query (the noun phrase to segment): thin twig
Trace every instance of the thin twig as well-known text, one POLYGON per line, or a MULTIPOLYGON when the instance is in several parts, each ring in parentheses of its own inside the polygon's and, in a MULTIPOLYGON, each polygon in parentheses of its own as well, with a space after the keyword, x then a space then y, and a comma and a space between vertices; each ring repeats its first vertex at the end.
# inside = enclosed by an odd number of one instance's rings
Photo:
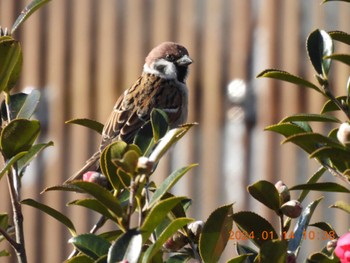
POLYGON ((4 237, 11 245, 15 250, 19 249, 19 244, 8 234, 6 230, 5 230, 0 227, 0 232, 4 237))

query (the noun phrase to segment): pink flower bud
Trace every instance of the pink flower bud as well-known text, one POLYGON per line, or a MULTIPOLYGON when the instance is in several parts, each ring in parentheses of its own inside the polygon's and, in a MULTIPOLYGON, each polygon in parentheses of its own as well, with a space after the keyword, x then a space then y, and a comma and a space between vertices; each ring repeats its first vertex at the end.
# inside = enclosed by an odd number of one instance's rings
POLYGON ((200 221, 196 221, 189 224, 187 228, 188 228, 190 236, 196 241, 200 240, 199 239, 199 237, 202 232, 204 224, 204 222, 199 220, 200 221))
POLYGON ((299 217, 302 211, 302 206, 300 202, 296 200, 290 200, 282 205, 280 209, 282 213, 283 214, 291 218, 295 218, 299 217))
POLYGON ((177 251, 187 244, 187 239, 182 233, 178 232, 176 232, 173 236, 168 239, 164 244, 164 247, 170 250, 171 251, 177 251))
POLYGON ((334 251, 336 256, 339 258, 342 263, 350 263, 350 232, 345 234, 340 237, 339 238, 337 242, 336 247, 334 251))
POLYGON ((278 181, 275 185, 276 188, 279 194, 282 204, 286 203, 286 202, 290 201, 290 193, 288 187, 282 181, 278 181))
POLYGON ((103 174, 93 171, 87 171, 83 176, 83 181, 88 182, 90 182, 98 184, 108 189, 109 183, 107 179, 103 174))
POLYGON ((337 137, 339 141, 340 142, 345 145, 350 144, 350 124, 346 122, 344 123, 342 123, 339 128, 337 133, 337 137))

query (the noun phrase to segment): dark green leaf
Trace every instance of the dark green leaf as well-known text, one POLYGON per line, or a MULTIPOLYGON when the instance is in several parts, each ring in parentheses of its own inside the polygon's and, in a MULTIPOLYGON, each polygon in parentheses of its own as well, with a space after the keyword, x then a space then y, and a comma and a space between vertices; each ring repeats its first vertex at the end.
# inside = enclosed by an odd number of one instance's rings
POLYGON ((110 244, 108 241, 99 236, 97 236, 93 234, 83 234, 76 236, 72 237, 69 241, 69 243, 71 243, 80 251, 84 254, 96 260, 97 259, 102 256, 106 254, 107 254, 110 244))
POLYGON ((103 134, 102 133, 104 126, 104 125, 97 121, 84 118, 82 119, 74 119, 64 122, 67 124, 75 124, 83 126, 95 131, 99 133, 99 134, 103 134))
POLYGON ((343 201, 337 201, 332 205, 329 207, 333 208, 337 208, 342 210, 348 213, 349 215, 350 213, 350 204, 347 203, 343 201))
POLYGON ((325 162, 329 162, 326 160, 330 160, 332 164, 332 166, 336 167, 340 172, 344 172, 346 170, 350 168, 350 153, 347 149, 339 147, 334 147, 326 146, 318 149, 311 153, 309 157, 312 158, 316 158, 321 160, 325 162))
POLYGON ((6 250, 1 250, 0 253, 0 257, 10 256, 11 254, 6 250))
MULTIPOLYGON (((320 167, 317 172, 313 174, 309 180, 308 179, 307 184, 311 184, 315 183, 319 180, 326 170, 324 167, 320 167)), ((300 203, 303 202, 303 201, 309 192, 311 190, 303 190, 300 194, 298 198, 298 200, 300 203)))
POLYGON ((321 92, 317 86, 312 83, 297 76, 291 74, 285 71, 273 69, 267 69, 262 72, 257 76, 258 78, 261 77, 271 78, 281 80, 292 83, 298 85, 303 86, 314 89, 315 90, 319 92, 321 92))
POLYGON ((147 122, 147 123, 143 125, 141 129, 139 130, 134 139, 133 143, 138 146, 141 150, 141 151, 144 156, 148 156, 154 146, 155 142, 154 144, 153 132, 151 122, 147 122))
POLYGON ((37 155, 38 154, 46 148, 50 146, 53 146, 53 142, 51 140, 51 142, 33 145, 28 151, 18 162, 18 163, 17 167, 20 174, 24 171, 24 170, 37 155))
POLYGON ((247 189, 251 196, 252 196, 257 200, 266 206, 273 210, 274 210, 278 215, 281 204, 280 203, 280 199, 279 194, 274 184, 264 180, 262 180, 250 185, 249 185, 247 189))
POLYGON ((272 239, 277 239, 278 235, 272 226, 267 220, 255 213, 248 211, 242 211, 233 214, 233 219, 239 228, 242 232, 247 233, 248 236, 253 237, 251 240, 259 247, 265 242, 272 239))
POLYGON ((32 145, 39 135, 40 131, 40 123, 36 120, 17 119, 12 121, 2 130, 0 140, 0 146, 3 152, 7 159, 8 159, 23 151, 28 151, 32 145))
POLYGON ((259 255, 259 263, 269 263, 273 262, 278 263, 283 263, 287 262, 286 260, 287 250, 287 246, 288 244, 286 240, 270 240, 268 241, 263 243, 260 250, 259 255))
POLYGON ((295 237, 289 240, 288 249, 291 253, 297 256, 302 242, 304 238, 304 234, 309 224, 309 222, 312 216, 315 209, 319 203, 323 198, 323 197, 312 202, 304 209, 295 226, 293 232, 295 237))
POLYGON ((154 150, 152 152, 149 158, 151 162, 157 163, 160 159, 167 151, 170 147, 178 141, 189 131, 191 127, 192 127, 197 124, 195 123, 191 123, 193 124, 188 124, 181 126, 182 127, 172 129, 168 132, 166 134, 159 142, 156 146, 154 150))
POLYGON ((349 193, 350 193, 350 190, 343 186, 339 184, 330 182, 323 182, 321 183, 312 183, 296 185, 296 186, 289 188, 289 190, 308 190, 315 191, 330 192, 349 193))
POLYGON ((65 191, 70 192, 85 193, 85 191, 77 186, 70 184, 62 184, 64 185, 59 185, 53 186, 46 188, 41 192, 43 193, 49 191, 65 191))
POLYGON ((176 218, 176 219, 170 222, 170 223, 164 230, 157 239, 155 243, 154 243, 148 248, 144 254, 142 261, 142 263, 152 262, 151 261, 152 257, 160 250, 165 242, 174 234, 181 228, 187 224, 193 221, 193 219, 187 218, 176 218))
POLYGON ((0 216, 0 228, 1 228, 5 230, 8 228, 8 214, 6 213, 1 213, 0 216))
POLYGON ((107 262, 111 263, 123 261, 130 263, 137 263, 141 253, 142 245, 142 236, 139 230, 131 229, 119 237, 113 245, 109 248, 107 262))
POLYGON ((272 131, 280 134, 286 137, 301 133, 305 133, 306 132, 304 129, 297 125, 289 123, 280 123, 278 124, 272 125, 265 128, 265 130, 272 131))
POLYGON ((243 254, 245 255, 241 255, 232 259, 229 260, 225 263, 248 263, 253 261, 249 261, 249 257, 252 255, 249 254, 243 254))
POLYGON ((159 139, 163 137, 167 132, 169 127, 168 126, 168 118, 167 114, 163 111, 158 109, 153 109, 151 113, 151 118, 150 118, 152 126, 154 141, 156 144, 159 140, 159 139))
POLYGON ((323 238, 327 238, 329 240, 338 238, 338 236, 333 228, 329 223, 323 222, 317 222, 313 224, 309 224, 309 226, 316 227, 324 231, 325 233, 323 237, 323 238))
POLYGON ((28 205, 38 209, 43 212, 49 215, 57 220, 66 226, 72 235, 74 236, 76 235, 76 231, 74 226, 70 219, 58 211, 44 204, 38 202, 32 199, 26 199, 22 201, 21 200, 21 204, 28 205))
POLYGON ((171 197, 160 201, 154 206, 151 209, 147 214, 145 219, 141 227, 142 238, 144 243, 147 241, 151 234, 155 229, 164 219, 167 215, 172 209, 173 208, 183 200, 187 198, 184 197, 171 197))
POLYGON ((249 254, 249 262, 253 262, 255 258, 258 254, 255 250, 248 246, 238 243, 235 244, 236 251, 238 255, 244 255, 249 254))
POLYGON ((89 257, 85 255, 80 255, 76 256, 72 258, 65 261, 63 262, 66 263, 94 263, 95 261, 89 257))
POLYGON ((338 257, 334 256, 334 255, 330 257, 325 254, 321 252, 319 252, 312 254, 306 261, 306 263, 338 263, 340 262, 338 257))
POLYGON ((229 239, 231 230, 233 225, 232 218, 231 218, 233 211, 233 205, 229 204, 218 208, 213 212, 210 215, 204 225, 202 233, 199 240, 199 251, 204 263, 218 262, 225 247, 229 239))
MULTIPOLYGON (((25 101, 28 96, 28 94, 24 93, 15 93, 17 94, 10 95, 9 104, 10 111, 10 115, 11 119, 13 119, 17 117, 18 113, 22 107, 25 101)), ((5 100, 1 103, 1 113, 2 119, 6 121, 8 120, 8 116, 7 111, 5 100)))
POLYGON ((331 55, 333 52, 333 42, 331 38, 326 31, 317 29, 310 34, 307 40, 307 49, 309 58, 314 68, 319 75, 326 77, 330 68, 331 60, 329 59, 324 59, 324 57, 331 55))
POLYGON ((68 203, 68 205, 77 205, 85 207, 91 210, 95 211, 108 218, 114 221, 117 221, 117 218, 102 204, 97 200, 95 199, 82 199, 80 200, 76 200, 68 203))
POLYGON ((19 78, 22 67, 22 51, 19 42, 8 36, 0 37, 0 62, 1 60, 0 67, 0 91, 5 91, 7 94, 13 88, 19 78))
MULTIPOLYGON (((341 31, 331 31, 327 33, 332 37, 333 40, 339 41, 346 44, 350 45, 350 35, 345 32, 341 31)), ((350 1, 350 0, 348 1, 349 3, 350 1)))
POLYGON ((16 118, 20 118, 29 119, 34 113, 39 102, 40 98, 40 91, 38 90, 32 90, 26 97, 26 98, 21 108, 16 116, 16 118))
POLYGON ((341 123, 341 121, 334 117, 330 115, 320 114, 295 114, 297 115, 289 116, 287 117, 282 120, 281 123, 290 122, 328 122, 341 123))
POLYGON ((121 206, 118 200, 111 192, 97 184, 88 182, 80 181, 74 181, 69 184, 71 184, 80 188, 95 198, 101 203, 106 206, 107 210, 108 209, 115 214, 118 218, 122 218, 123 214, 121 206))
POLYGON ((326 57, 326 58, 338 61, 343 63, 349 66, 350 66, 350 55, 346 54, 333 54, 326 57))
MULTIPOLYGON (((324 105, 321 111, 322 116, 325 113, 333 111, 337 111, 340 110, 336 103, 335 104, 333 100, 328 100, 324 105)), ((347 100, 347 96, 341 96, 336 98, 338 101, 341 105, 343 100, 345 102, 347 100)))
POLYGON ((157 188, 149 203, 149 207, 152 207, 157 201, 161 199, 164 194, 174 185, 175 185, 178 180, 191 169, 196 166, 197 166, 197 164, 193 164, 179 169, 174 172, 163 181, 161 185, 157 188))
POLYGON ((13 34, 20 25, 28 18, 29 18, 32 13, 33 13, 43 5, 49 2, 51 0, 33 0, 23 9, 21 13, 18 17, 13 25, 11 30, 11 34, 13 34))
POLYGON ((6 163, 3 169, 1 170, 0 175, 0 179, 10 170, 16 161, 17 161, 25 155, 26 155, 27 152, 21 152, 17 154, 10 159, 11 160, 6 161, 6 163))

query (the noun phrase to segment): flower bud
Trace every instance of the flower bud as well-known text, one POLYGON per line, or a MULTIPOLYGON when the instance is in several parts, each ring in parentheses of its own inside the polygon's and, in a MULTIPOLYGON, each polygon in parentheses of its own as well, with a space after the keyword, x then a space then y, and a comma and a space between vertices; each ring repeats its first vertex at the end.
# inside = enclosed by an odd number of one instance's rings
POLYGON ((337 245, 337 239, 333 239, 333 240, 328 241, 326 247, 327 251, 331 252, 337 245))
POLYGON ((204 223, 204 222, 200 220, 191 223, 187 226, 189 233, 190 237, 195 241, 198 241, 199 239, 200 234, 201 234, 203 229, 204 223))
POLYGON ((109 183, 107 179, 103 174, 93 171, 87 171, 83 176, 83 181, 88 182, 96 183, 97 184, 105 188, 107 188, 109 187, 109 183))
POLYGON ((302 206, 300 202, 296 200, 290 200, 282 205, 280 209, 282 213, 283 214, 291 218, 295 218, 299 217, 302 211, 302 206))
POLYGON ((341 262, 349 262, 350 246, 350 232, 347 233, 339 237, 337 242, 336 247, 334 251, 334 254, 339 258, 341 262))
POLYGON ((346 145, 350 144, 350 124, 346 122, 344 123, 342 123, 339 128, 337 133, 337 137, 339 141, 340 142, 345 145, 346 145))
POLYGON ((181 233, 179 232, 177 232, 165 242, 164 245, 165 248, 170 250, 171 251, 177 251, 186 245, 188 241, 186 237, 181 233))
POLYGON ((279 194, 282 205, 283 204, 289 201, 290 201, 290 193, 288 187, 282 181, 278 181, 275 185, 276 188, 279 194))

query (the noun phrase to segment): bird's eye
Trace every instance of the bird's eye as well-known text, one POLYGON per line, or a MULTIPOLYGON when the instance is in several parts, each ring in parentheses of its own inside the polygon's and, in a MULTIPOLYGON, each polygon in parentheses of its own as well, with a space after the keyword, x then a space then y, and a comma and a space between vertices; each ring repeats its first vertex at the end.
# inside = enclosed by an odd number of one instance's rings
POLYGON ((171 54, 167 54, 165 58, 166 58, 166 60, 170 61, 174 61, 175 59, 176 58, 172 55, 171 54))

